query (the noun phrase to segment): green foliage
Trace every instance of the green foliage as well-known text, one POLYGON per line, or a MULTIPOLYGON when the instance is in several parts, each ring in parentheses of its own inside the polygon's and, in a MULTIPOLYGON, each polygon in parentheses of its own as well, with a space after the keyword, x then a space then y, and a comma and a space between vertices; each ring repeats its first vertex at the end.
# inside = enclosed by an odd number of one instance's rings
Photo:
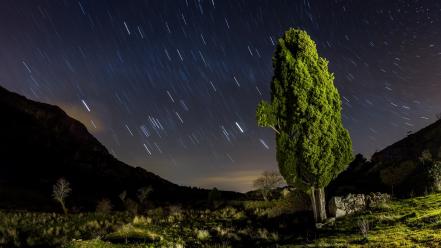
POLYGON ((286 216, 292 214, 294 208, 283 205, 284 198, 279 201, 263 202, 253 202, 255 206, 264 207, 267 214, 263 215, 254 208, 245 207, 246 202, 236 202, 232 205, 213 210, 205 209, 183 209, 179 207, 171 207, 170 212, 162 208, 152 209, 141 215, 133 215, 128 212, 92 213, 83 213, 63 215, 59 214, 15 212, 0 212, 0 247, 26 247, 30 246, 49 247, 201 247, 268 247, 282 239, 279 232, 283 230, 280 225, 291 232, 299 223, 294 223, 292 217, 287 221, 286 216), (283 213, 276 214, 279 210, 283 213))
POLYGON ((303 244, 303 247, 316 247, 316 243, 320 243, 320 247, 438 247, 441 242, 441 233, 438 231, 441 226, 441 194, 433 194, 428 196, 389 202, 387 205, 381 206, 359 213, 339 219, 335 222, 333 226, 326 226, 321 232, 320 237, 315 244, 303 244), (366 224, 370 224, 366 230, 366 224))
POLYGON ((338 219, 332 224, 327 224, 320 230, 305 237, 305 227, 301 225, 292 213, 296 206, 283 205, 294 201, 284 201, 290 197, 299 198, 295 191, 293 195, 276 200, 264 201, 242 202, 242 206, 237 205, 213 210, 182 209, 178 211, 181 218, 175 218, 177 213, 167 214, 162 211, 150 211, 145 215, 134 216, 124 212, 113 212, 109 214, 82 213, 69 215, 46 213, 11 212, 0 212, 0 247, 28 247, 33 246, 46 247, 163 247, 318 247, 437 247, 441 242, 441 194, 433 194, 429 196, 388 202, 355 214, 338 219), (293 235, 296 229, 301 230, 293 235))
POLYGON ((352 158, 352 146, 349 134, 342 124, 341 115, 341 102, 339 94, 333 83, 334 77, 328 70, 328 61, 318 55, 315 44, 306 32, 298 29, 290 29, 279 39, 273 59, 274 75, 271 84, 271 103, 263 101, 259 103, 256 113, 258 126, 270 127, 276 130, 277 158, 280 171, 287 183, 307 190, 312 186, 319 188, 323 188, 345 168, 352 158))
POLYGON ((244 202, 244 206, 247 211, 250 211, 254 214, 261 217, 266 216, 272 218, 280 216, 284 214, 291 214, 297 212, 306 211, 310 210, 309 202, 309 198, 306 194, 301 191, 292 191, 285 196, 281 198, 268 201, 248 201, 244 202))
MULTIPOLYGON (((230 206, 213 211, 209 210, 197 210, 189 209, 176 212, 169 215, 152 210, 147 212, 147 216, 135 216, 132 221, 121 226, 113 232, 105 235, 101 241, 96 243, 102 245, 110 245, 106 241, 116 245, 122 243, 127 247, 138 247, 137 244, 143 244, 149 247, 231 247, 227 244, 233 243, 237 245, 243 242, 251 244, 270 244, 275 242, 279 235, 260 226, 264 220, 256 221, 250 221, 249 213, 230 206), (177 218, 178 214, 182 218, 177 218), (218 243, 220 239, 223 243, 218 243)), ((81 242, 71 242, 71 247, 85 247, 84 243, 89 243, 92 241, 87 241, 81 242)))
POLYGON ((59 247, 69 242, 74 239, 94 239, 108 233, 115 231, 123 223, 130 222, 132 217, 125 213, 112 213, 111 215, 90 213, 71 214, 65 215, 49 213, 13 212, 4 212, 0 211, 0 247, 30 247, 34 246, 43 247, 59 247))
POLYGON ((262 127, 272 127, 276 126, 276 121, 273 109, 272 110, 272 105, 267 102, 263 101, 261 101, 258 105, 256 112, 257 120, 257 124, 262 127))
POLYGON ((390 186, 398 185, 399 184, 416 169, 416 165, 414 162, 409 160, 402 163, 396 166, 391 166, 386 168, 381 171, 380 172, 380 177, 383 183, 390 186))
POLYGON ((441 161, 433 161, 432 164, 428 170, 429 178, 431 181, 433 186, 433 190, 437 192, 441 191, 441 161))

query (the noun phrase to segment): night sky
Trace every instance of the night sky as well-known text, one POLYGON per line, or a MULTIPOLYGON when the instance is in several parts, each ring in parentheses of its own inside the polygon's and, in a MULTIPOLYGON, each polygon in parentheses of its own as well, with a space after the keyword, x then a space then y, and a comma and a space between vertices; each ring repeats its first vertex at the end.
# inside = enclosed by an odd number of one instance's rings
POLYGON ((1 0, 0 8, 0 85, 38 101, 59 105, 69 114, 84 123, 93 134, 119 159, 129 164, 142 167, 178 184, 243 191, 251 189, 252 180, 264 170, 276 170, 274 132, 256 126, 255 109, 259 99, 269 99, 272 70, 271 59, 278 37, 290 27, 298 27, 306 30, 316 42, 320 55, 330 60, 330 69, 336 76, 335 83, 341 94, 343 105, 343 121, 353 140, 354 153, 363 153, 367 158, 376 151, 435 121, 435 115, 441 111, 441 2, 436 0, 419 1, 413 0, 326 1, 288 0, 156 0, 149 1, 60 0, 1 0))

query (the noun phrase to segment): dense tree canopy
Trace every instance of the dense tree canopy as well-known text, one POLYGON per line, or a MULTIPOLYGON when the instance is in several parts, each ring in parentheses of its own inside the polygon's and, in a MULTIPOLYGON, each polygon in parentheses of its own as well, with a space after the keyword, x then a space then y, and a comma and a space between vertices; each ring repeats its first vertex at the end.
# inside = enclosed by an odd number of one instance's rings
POLYGON ((277 158, 280 171, 288 184, 308 190, 310 187, 323 188, 345 168, 352 157, 352 145, 348 131, 343 127, 341 117, 341 98, 333 83, 334 75, 328 71, 328 61, 317 54, 316 45, 306 32, 298 29, 290 29, 278 41, 273 60, 274 75, 271 84, 271 102, 260 101, 257 110, 257 121, 260 126, 273 128, 276 132, 277 158))

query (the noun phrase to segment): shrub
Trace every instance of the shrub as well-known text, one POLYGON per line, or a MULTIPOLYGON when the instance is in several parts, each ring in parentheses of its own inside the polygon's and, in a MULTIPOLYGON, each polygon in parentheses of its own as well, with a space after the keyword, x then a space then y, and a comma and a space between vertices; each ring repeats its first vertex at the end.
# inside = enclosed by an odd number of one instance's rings
POLYGON ((403 180, 413 173, 417 166, 415 162, 409 160, 401 163, 395 166, 391 166, 384 169, 380 171, 380 177, 383 183, 391 187, 391 195, 395 194, 394 193, 393 190, 394 186, 398 185, 403 182, 403 180))
POLYGON ((152 218, 148 217, 140 216, 135 216, 132 222, 135 225, 148 225, 152 223, 152 218))
POLYGON ((96 212, 101 213, 109 213, 111 212, 113 207, 110 200, 105 198, 103 199, 101 199, 97 204, 96 208, 96 212))
POLYGON ((158 218, 159 218, 163 217, 165 213, 164 212, 163 208, 159 207, 148 211, 148 215, 158 218))
POLYGON ((208 202, 212 207, 217 208, 221 205, 221 201, 222 197, 221 194, 217 188, 215 187, 209 192, 208 197, 208 202))
POLYGON ((364 239, 366 239, 368 238, 369 226, 370 224, 368 220, 364 218, 362 218, 358 220, 358 224, 359 230, 364 239))
POLYGON ((150 185, 149 187, 145 187, 138 189, 137 196, 140 203, 141 204, 145 203, 144 202, 152 191, 153 191, 153 189, 150 185))
POLYGON ((435 161, 429 170, 429 176, 433 184, 433 187, 435 191, 441 191, 441 161, 435 161))
POLYGON ((130 213, 134 215, 138 214, 139 204, 133 200, 129 198, 127 200, 126 198, 125 204, 126 210, 130 213))
POLYGON ((200 240, 206 240, 210 238, 210 233, 206 230, 198 230, 196 231, 197 235, 197 238, 200 240))
POLYGON ((170 214, 175 215, 177 215, 182 214, 182 210, 181 206, 175 205, 171 205, 170 207, 169 205, 169 210, 170 214))

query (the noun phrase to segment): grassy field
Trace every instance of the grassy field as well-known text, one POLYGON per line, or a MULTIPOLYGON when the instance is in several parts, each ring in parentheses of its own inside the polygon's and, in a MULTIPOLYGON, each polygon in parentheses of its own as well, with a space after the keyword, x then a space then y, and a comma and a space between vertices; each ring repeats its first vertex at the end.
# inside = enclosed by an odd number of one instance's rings
POLYGON ((124 212, 71 214, 65 215, 48 213, 0 212, 0 247, 36 246, 43 247, 193 247, 441 247, 441 194, 433 194, 423 197, 392 201, 351 216, 347 216, 327 225, 318 231, 307 224, 310 217, 307 213, 295 213, 296 209, 286 200, 233 202, 213 210, 200 210, 182 209, 178 207, 160 208, 152 209, 141 215, 133 215, 124 212))
POLYGON ((398 200, 383 204, 375 208, 367 210, 358 214, 339 219, 333 225, 329 225, 319 232, 316 240, 308 245, 312 247, 420 247, 441 247, 441 194, 433 194, 427 196, 402 200, 398 200))

